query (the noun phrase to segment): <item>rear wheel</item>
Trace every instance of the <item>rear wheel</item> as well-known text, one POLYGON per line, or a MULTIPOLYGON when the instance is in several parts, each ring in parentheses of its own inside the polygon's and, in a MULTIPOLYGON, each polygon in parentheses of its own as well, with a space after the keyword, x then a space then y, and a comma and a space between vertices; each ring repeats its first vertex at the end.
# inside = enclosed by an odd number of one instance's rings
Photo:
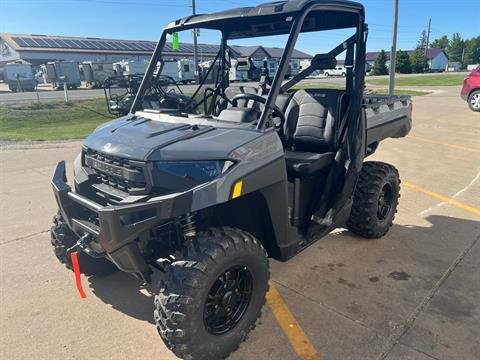
MULTIPOLYGON (((77 235, 70 230, 60 213, 53 218, 53 225, 51 228, 51 243, 53 247, 54 253, 59 261, 69 269, 72 269, 72 265, 70 257, 66 253, 67 249, 74 245, 78 240, 77 235)), ((97 259, 89 256, 82 252, 78 252, 78 259, 80 270, 84 275, 106 275, 114 272, 118 270, 116 266, 111 262, 105 259, 97 259)))
POLYGON ((400 190, 400 182, 398 170, 391 165, 380 162, 364 162, 355 191, 353 204, 349 220, 347 222, 347 228, 353 232, 363 237, 372 239, 384 236, 389 230, 393 223, 397 208, 400 190))
POLYGON ((469 106, 472 111, 479 112, 480 110, 480 90, 475 90, 469 95, 468 102, 469 106))
POLYGON ((164 277, 160 282, 159 293, 155 298, 155 308, 154 315, 158 331, 165 344, 179 357, 185 359, 223 359, 236 349, 254 326, 263 306, 268 285, 269 274, 267 254, 260 242, 247 232, 235 228, 224 227, 209 229, 186 243, 183 250, 174 254, 174 261, 167 265, 164 277))

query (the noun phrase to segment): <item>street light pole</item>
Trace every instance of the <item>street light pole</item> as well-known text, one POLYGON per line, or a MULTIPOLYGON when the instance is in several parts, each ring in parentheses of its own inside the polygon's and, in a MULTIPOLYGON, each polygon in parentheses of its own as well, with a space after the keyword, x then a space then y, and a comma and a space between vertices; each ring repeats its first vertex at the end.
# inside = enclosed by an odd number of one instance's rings
MULTIPOLYGON (((197 85, 199 82, 198 61, 198 51, 197 32, 197 28, 194 28, 193 31, 194 52, 194 71, 197 85)), ((192 0, 192 14, 196 16, 196 5, 195 0, 192 0)))
POLYGON ((398 21, 398 12, 399 0, 394 0, 394 20, 393 25, 392 44, 390 56, 390 73, 389 90, 389 94, 392 95, 394 94, 395 84, 396 58, 397 37, 398 21))

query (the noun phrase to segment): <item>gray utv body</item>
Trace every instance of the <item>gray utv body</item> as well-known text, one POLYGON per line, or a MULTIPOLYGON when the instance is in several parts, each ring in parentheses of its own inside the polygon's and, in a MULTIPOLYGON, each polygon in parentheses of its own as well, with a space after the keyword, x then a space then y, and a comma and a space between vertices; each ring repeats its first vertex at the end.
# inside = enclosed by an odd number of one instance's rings
MULTIPOLYGON (((260 240, 270 256, 285 261, 319 238, 345 223, 350 214, 355 186, 364 158, 375 151, 379 141, 389 137, 403 137, 410 131, 409 98, 401 97, 365 101, 363 97, 366 31, 363 6, 349 1, 321 0, 303 0, 282 2, 181 19, 169 24, 163 34, 129 114, 101 126, 85 140, 82 151, 74 163, 74 190, 66 183, 65 161, 57 165, 52 182, 54 192, 60 211, 68 226, 80 239, 73 250, 83 251, 93 257, 105 257, 121 269, 149 283, 151 270, 157 258, 172 253, 194 229, 192 223, 198 228, 214 223, 236 227, 247 231, 260 240), (251 108, 227 107, 203 116, 171 109, 156 111, 144 109, 144 98, 168 34, 196 27, 223 30, 224 38, 222 48, 226 48, 226 40, 251 36, 289 34, 284 54, 261 109, 254 114, 251 108), (350 27, 356 28, 356 34, 328 53, 314 58, 308 71, 283 84, 291 52, 305 21, 314 31, 350 27), (313 71, 335 65, 335 56, 347 51, 347 90, 292 91, 289 87, 313 71), (201 163, 213 176, 207 180, 166 171, 171 163, 182 163, 192 168, 201 163), (272 111, 275 105, 295 119, 294 125, 287 118, 279 134, 272 111), (254 30, 245 19, 255 22, 258 16, 268 18, 272 23, 281 25, 254 30), (243 18, 246 25, 230 31, 224 30, 225 22, 243 18), (367 112, 376 120, 369 130, 367 112), (284 19, 293 17, 293 24, 283 27, 284 19), (322 8, 333 14, 322 19, 322 8), (317 16, 308 17, 312 10, 319 11, 317 16)), ((228 92, 228 70, 211 97, 228 92)))

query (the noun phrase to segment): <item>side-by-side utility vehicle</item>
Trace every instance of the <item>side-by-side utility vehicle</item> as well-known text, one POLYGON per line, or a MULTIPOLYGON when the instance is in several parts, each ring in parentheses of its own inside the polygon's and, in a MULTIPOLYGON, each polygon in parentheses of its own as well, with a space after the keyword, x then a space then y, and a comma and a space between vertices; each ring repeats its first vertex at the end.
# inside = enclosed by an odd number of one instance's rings
POLYGON ((287 260, 336 228, 345 227, 365 238, 383 237, 392 225, 398 202, 400 182, 397 170, 390 164, 363 160, 374 152, 382 139, 404 137, 411 128, 411 99, 405 96, 364 95, 365 57, 367 30, 363 5, 343 0, 290 0, 202 15, 190 16, 170 23, 165 28, 128 114, 99 127, 86 139, 74 165, 73 188, 67 184, 64 161, 57 164, 52 182, 54 194, 59 207, 52 231, 52 244, 58 258, 69 267, 96 276, 118 269, 132 274, 145 283, 151 283, 153 271, 160 278, 154 302, 154 317, 159 334, 165 343, 177 356, 187 359, 221 359, 234 351, 253 327, 265 302, 269 278, 268 258, 287 260), (161 75, 164 49, 172 45, 167 40, 172 34, 197 29, 220 33, 220 49, 209 69, 218 69, 213 84, 199 83, 191 97, 174 91, 158 91, 157 81, 161 75), (271 79, 265 69, 257 86, 234 86, 229 83, 229 68, 232 62, 229 44, 239 39, 285 35, 286 42, 276 75, 271 79), (351 30, 343 42, 328 52, 314 55, 310 65, 286 82, 285 76, 294 46, 306 35, 321 44, 321 31, 339 30, 344 34, 351 30), (301 89, 301 80, 313 72, 336 68, 338 55, 344 57, 346 72, 344 89, 301 89))

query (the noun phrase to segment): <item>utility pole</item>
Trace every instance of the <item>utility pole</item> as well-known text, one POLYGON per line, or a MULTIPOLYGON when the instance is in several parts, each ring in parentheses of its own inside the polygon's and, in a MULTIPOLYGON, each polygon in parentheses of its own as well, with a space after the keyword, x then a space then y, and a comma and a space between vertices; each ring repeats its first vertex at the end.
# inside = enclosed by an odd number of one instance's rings
POLYGON ((428 64, 428 60, 427 56, 429 45, 429 41, 431 30, 431 19, 430 17, 429 22, 427 36, 425 47, 425 54, 424 52, 425 58, 425 71, 426 69, 428 64))
POLYGON ((394 18, 393 25, 392 44, 390 56, 390 69, 389 94, 392 95, 394 94, 395 84, 396 58, 397 35, 398 25, 398 14, 399 0, 394 0, 394 18))
MULTIPOLYGON (((198 83, 199 85, 199 81, 198 62, 198 46, 197 37, 198 33, 197 32, 197 28, 194 28, 193 31, 194 51, 194 71, 197 85, 198 83)), ((195 0, 192 0, 192 14, 196 16, 196 7, 195 0)))

